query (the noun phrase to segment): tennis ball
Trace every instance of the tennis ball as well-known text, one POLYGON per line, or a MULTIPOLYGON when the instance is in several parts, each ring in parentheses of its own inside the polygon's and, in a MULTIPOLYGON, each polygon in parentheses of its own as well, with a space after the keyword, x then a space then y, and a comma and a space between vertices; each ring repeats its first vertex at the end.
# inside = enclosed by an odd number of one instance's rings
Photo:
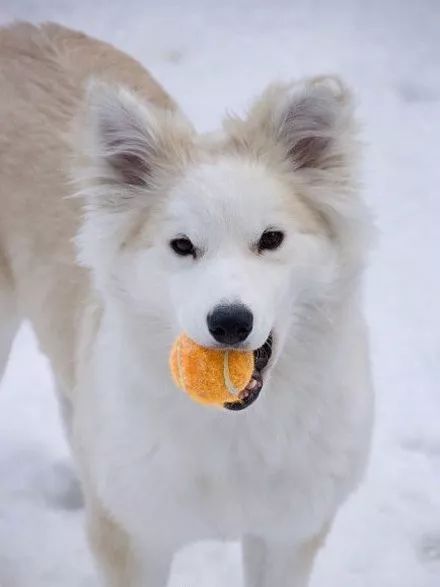
POLYGON ((214 349, 200 346, 186 335, 182 334, 176 340, 171 350, 169 363, 172 376, 176 385, 187 393, 194 401, 207 405, 217 405, 222 406, 226 403, 239 401, 238 395, 248 384, 251 380, 254 368, 254 352, 214 349))

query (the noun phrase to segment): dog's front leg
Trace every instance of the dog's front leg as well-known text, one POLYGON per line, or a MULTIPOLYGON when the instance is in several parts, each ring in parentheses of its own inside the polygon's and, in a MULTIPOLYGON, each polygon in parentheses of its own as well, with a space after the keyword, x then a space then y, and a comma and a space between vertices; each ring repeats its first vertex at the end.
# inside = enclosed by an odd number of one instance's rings
POLYGON ((317 537, 307 542, 299 544, 294 541, 282 540, 267 540, 249 535, 244 538, 242 546, 245 587, 308 587, 314 561, 327 533, 327 529, 317 537))
POLYGON ((166 587, 173 554, 173 550, 169 548, 159 548, 157 543, 153 542, 150 549, 145 552, 136 552, 136 549, 129 536, 121 527, 112 520, 99 504, 95 503, 88 507, 88 532, 91 545, 102 581, 103 587, 166 587))

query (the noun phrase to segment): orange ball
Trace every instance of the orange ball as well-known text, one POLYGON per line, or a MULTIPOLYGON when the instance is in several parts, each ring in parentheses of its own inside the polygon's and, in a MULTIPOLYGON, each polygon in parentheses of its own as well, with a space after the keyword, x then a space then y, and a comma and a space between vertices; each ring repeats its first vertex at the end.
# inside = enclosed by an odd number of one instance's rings
POLYGON ((226 403, 239 401, 238 395, 246 386, 250 382, 254 368, 254 353, 234 350, 220 350, 200 346, 186 335, 182 334, 177 339, 172 348, 170 356, 170 368, 174 381, 178 387, 186 392, 193 400, 206 405, 222 405, 226 403))

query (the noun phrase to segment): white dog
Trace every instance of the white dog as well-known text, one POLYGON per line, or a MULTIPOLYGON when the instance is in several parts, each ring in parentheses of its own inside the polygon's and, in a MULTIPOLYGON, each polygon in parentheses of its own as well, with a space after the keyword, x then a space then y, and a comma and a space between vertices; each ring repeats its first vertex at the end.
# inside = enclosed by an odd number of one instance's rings
POLYGON ((219 134, 198 135, 170 98, 138 63, 106 44, 58 26, 17 24, 0 32, 0 368, 5 361, 20 319, 30 319, 42 348, 51 361, 85 495, 90 539, 105 586, 154 587, 165 586, 173 553, 186 542, 207 538, 242 539, 246 587, 303 587, 308 584, 313 560, 340 506, 361 478, 368 451, 372 418, 372 401, 367 344, 361 308, 361 279, 370 219, 358 194, 356 179, 357 142, 349 93, 337 78, 318 78, 268 88, 244 119, 228 118, 219 134), (202 345, 255 350, 257 366, 239 411, 202 407, 174 387, 167 364, 172 341, 183 331, 202 345))

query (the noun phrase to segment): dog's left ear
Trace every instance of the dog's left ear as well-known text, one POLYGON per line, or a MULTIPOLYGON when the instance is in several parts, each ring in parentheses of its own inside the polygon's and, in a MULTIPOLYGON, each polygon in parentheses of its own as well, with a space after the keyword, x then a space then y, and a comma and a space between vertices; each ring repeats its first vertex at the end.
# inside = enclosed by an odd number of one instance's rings
POLYGON ((274 112, 277 137, 286 146, 288 159, 295 169, 324 169, 338 166, 347 155, 344 142, 353 128, 351 97, 348 91, 337 78, 316 78, 303 84, 287 88, 284 97, 278 105, 278 112, 274 112))
POLYGON ((323 170, 344 165, 352 147, 348 143, 354 136, 351 96, 348 90, 337 77, 318 77, 290 84, 270 86, 252 108, 247 119, 243 121, 231 120, 228 127, 234 140, 258 154, 263 154, 269 150, 271 145, 276 149, 276 153, 290 163, 291 170, 323 170))
POLYGON ((284 174, 289 174, 298 181, 292 185, 292 190, 299 189, 304 199, 326 222, 332 234, 348 243, 346 249, 357 255, 371 236, 371 217, 358 192, 358 157, 360 149, 357 125, 354 117, 351 93, 339 79, 334 77, 317 77, 290 84, 270 86, 256 102, 245 119, 231 118, 225 122, 225 129, 233 148, 258 160, 284 174))

